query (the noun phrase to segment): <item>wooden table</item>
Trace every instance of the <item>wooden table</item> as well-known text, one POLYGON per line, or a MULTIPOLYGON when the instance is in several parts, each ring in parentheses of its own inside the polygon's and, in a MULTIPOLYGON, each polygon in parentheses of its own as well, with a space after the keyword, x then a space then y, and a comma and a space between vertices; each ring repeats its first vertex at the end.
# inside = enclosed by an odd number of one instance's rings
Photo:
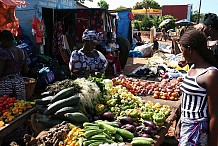
POLYGON ((21 125, 25 123, 36 110, 35 111, 35 107, 32 108, 26 111, 21 115, 17 117, 13 120, 4 126, 0 128, 0 146, 2 142, 4 137, 11 133, 15 130, 21 125))

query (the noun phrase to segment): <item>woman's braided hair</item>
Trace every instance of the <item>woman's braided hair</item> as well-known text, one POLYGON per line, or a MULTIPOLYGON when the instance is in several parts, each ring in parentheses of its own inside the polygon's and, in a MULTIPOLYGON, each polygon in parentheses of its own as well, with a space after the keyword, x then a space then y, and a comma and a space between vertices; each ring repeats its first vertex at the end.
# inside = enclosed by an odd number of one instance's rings
POLYGON ((207 39, 204 33, 198 30, 192 29, 191 30, 187 30, 183 35, 180 40, 180 43, 183 47, 188 48, 195 49, 201 56, 203 58, 212 65, 216 67, 218 67, 218 66, 212 51, 207 48, 207 39))

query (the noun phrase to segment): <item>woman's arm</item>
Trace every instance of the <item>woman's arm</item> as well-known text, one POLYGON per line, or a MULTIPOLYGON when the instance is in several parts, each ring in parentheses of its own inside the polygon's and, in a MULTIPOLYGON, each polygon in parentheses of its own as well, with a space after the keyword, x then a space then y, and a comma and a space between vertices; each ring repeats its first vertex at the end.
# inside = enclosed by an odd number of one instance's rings
POLYGON ((209 128, 209 141, 208 146, 217 146, 218 144, 218 105, 217 107, 218 101, 218 91, 217 93, 218 85, 218 71, 216 70, 212 70, 208 71, 208 73, 209 75, 206 81, 206 86, 208 97, 209 117, 210 115, 209 128))

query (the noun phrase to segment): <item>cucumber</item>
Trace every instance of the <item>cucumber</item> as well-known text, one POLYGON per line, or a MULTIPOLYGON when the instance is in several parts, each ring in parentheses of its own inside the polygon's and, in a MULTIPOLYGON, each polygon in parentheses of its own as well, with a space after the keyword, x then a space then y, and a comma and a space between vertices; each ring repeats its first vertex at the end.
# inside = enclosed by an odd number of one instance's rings
POLYGON ((116 133, 116 129, 112 126, 104 123, 105 122, 99 122, 98 125, 101 129, 105 129, 111 133, 111 134, 115 134, 116 133))
POLYGON ((49 105, 47 104, 51 103, 51 101, 53 97, 54 96, 48 96, 40 99, 36 99, 35 101, 36 105, 49 105))
POLYGON ((53 118, 40 114, 35 115, 37 116, 37 119, 39 123, 47 127, 48 128, 50 128, 54 126, 63 122, 64 121, 56 118, 53 118))
POLYGON ((44 113, 44 111, 48 108, 46 106, 42 105, 35 105, 35 107, 36 111, 37 111, 42 114, 44 113))
POLYGON ((120 137, 120 135, 116 133, 114 136, 115 136, 115 141, 122 142, 123 142, 123 139, 121 135, 120 137))
POLYGON ((44 114, 47 115, 45 116, 53 114, 59 110, 64 107, 70 106, 74 106, 77 105, 80 100, 80 97, 77 95, 73 95, 75 96, 68 97, 68 98, 57 101, 48 106, 49 107, 45 110, 44 114))
POLYGON ((127 130, 119 128, 116 128, 117 134, 118 134, 124 138, 127 139, 133 139, 134 137, 133 133, 132 133, 127 130))
POLYGON ((89 122, 88 118, 82 113, 78 112, 73 112, 75 113, 66 113, 65 115, 66 119, 70 122, 76 123, 80 123, 89 122))
POLYGON ((55 111, 55 115, 54 113, 55 117, 62 119, 66 119, 65 118, 64 114, 68 113, 79 112, 79 108, 76 106, 73 106, 69 107, 64 107, 59 110, 56 112, 55 111))
POLYGON ((150 141, 144 140, 134 140, 131 142, 132 146, 152 146, 152 143, 150 141))
POLYGON ((52 92, 50 91, 46 91, 42 93, 41 92, 41 96, 45 97, 48 96, 52 96, 52 92))
POLYGON ((65 89, 64 89, 60 91, 54 96, 53 97, 51 101, 53 103, 60 100, 67 98, 74 95, 75 94, 74 91, 74 87, 70 87, 65 89))

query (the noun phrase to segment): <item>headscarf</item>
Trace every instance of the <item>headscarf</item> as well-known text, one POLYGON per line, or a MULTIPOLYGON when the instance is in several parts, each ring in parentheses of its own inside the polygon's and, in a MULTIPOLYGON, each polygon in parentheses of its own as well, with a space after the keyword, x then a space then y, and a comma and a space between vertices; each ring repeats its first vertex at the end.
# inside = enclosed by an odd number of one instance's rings
POLYGON ((213 28, 218 29, 218 16, 216 14, 212 13, 207 13, 209 14, 205 14, 204 21, 203 23, 207 26, 211 25, 213 28))
POLYGON ((82 38, 83 41, 100 41, 102 38, 102 33, 98 33, 94 30, 90 30, 86 29, 83 33, 82 38))

